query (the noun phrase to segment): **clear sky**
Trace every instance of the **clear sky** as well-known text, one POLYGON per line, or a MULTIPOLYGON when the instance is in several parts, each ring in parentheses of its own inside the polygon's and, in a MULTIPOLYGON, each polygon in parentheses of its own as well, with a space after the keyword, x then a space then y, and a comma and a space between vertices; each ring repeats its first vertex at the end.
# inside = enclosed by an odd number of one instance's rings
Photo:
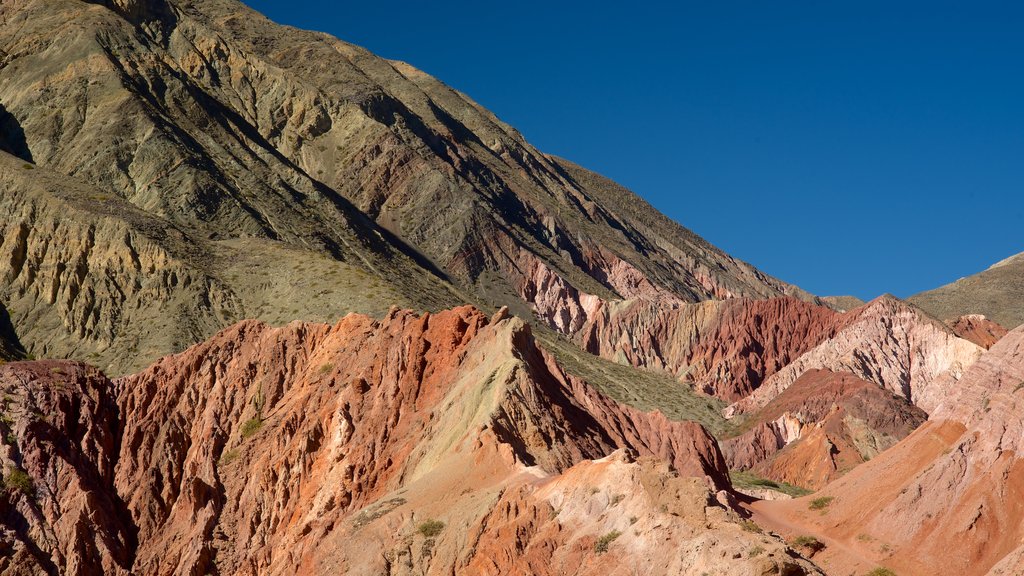
POLYGON ((469 2, 339 2, 335 0, 244 0, 278 22, 327 32, 388 58, 404 60, 464 92, 520 130, 537 148, 569 159, 625 184, 665 213, 733 255, 819 295, 852 294, 866 299, 888 291, 902 297, 944 284, 1024 250, 1024 3, 987 1, 727 2, 469 2))

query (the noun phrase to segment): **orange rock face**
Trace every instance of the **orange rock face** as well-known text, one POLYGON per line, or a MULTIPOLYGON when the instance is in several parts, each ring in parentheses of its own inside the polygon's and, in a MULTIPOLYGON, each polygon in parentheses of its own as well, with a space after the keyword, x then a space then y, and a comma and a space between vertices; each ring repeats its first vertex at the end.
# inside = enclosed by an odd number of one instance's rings
POLYGON ((997 341, 1008 333, 1007 329, 981 315, 965 315, 956 319, 950 326, 954 333, 986 349, 990 349, 997 341))
POLYGON ((670 372, 682 380, 693 382, 698 389, 726 400, 737 400, 746 396, 761 385, 764 380, 836 332, 848 319, 831 309, 790 298, 779 298, 767 300, 738 299, 690 304, 642 299, 617 303, 602 303, 580 334, 583 347, 592 353, 635 366, 670 372))
POLYGON ((698 423, 669 421, 659 413, 645 413, 609 400, 580 379, 566 373, 533 341, 528 325, 502 311, 490 318, 472 307, 431 314, 392 310, 382 321, 352 314, 335 325, 294 323, 277 329, 256 321, 243 322, 178 355, 166 357, 143 372, 111 383, 96 371, 76 364, 22 363, 3 367, 0 380, 17 397, 58 418, 59 429, 43 427, 17 399, 14 423, 19 451, 7 456, 37 484, 35 495, 7 490, 9 547, 24 566, 74 573, 199 574, 603 574, 641 562, 643 573, 686 574, 714 569, 726 574, 818 574, 817 570, 775 538, 745 529, 731 495, 725 461, 714 439, 698 423), (13 510, 34 511, 28 529, 12 518, 13 510), (97 538, 83 541, 85 529, 97 538))

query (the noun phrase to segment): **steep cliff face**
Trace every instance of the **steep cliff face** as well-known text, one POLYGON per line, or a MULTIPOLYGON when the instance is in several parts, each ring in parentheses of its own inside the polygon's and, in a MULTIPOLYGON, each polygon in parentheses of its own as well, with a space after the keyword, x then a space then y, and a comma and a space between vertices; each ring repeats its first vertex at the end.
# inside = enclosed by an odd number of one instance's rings
POLYGON ((114 489, 115 468, 120 448, 120 421, 111 383, 96 369, 76 362, 40 362, 16 362, 0 366, 0 427, 4 431, 0 445, 0 464, 4 480, 0 498, 0 571, 4 574, 105 574, 130 575, 136 536, 130 515, 114 489))
POLYGON ((957 573, 967 575, 1008 574, 1019 561, 1024 513, 1024 467, 1020 458, 1024 433, 1020 416, 1022 387, 1024 380, 1024 331, 1017 329, 1004 337, 967 370, 956 386, 949 388, 931 414, 929 422, 888 451, 823 489, 817 496, 834 499, 823 513, 809 513, 806 501, 758 504, 767 518, 785 518, 787 523, 845 544, 835 547, 835 563, 854 564, 848 553, 892 567, 899 574, 957 573))

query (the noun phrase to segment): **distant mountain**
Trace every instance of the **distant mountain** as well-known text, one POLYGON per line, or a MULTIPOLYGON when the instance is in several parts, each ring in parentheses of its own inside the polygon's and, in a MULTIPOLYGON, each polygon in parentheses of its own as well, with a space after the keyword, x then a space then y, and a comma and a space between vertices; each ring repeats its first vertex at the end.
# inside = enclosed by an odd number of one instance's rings
POLYGON ((934 316, 945 321, 955 321, 958 317, 973 314, 980 314, 1008 329, 1012 329, 1024 323, 1024 252, 997 263, 986 270, 944 286, 912 296, 908 300, 934 316))

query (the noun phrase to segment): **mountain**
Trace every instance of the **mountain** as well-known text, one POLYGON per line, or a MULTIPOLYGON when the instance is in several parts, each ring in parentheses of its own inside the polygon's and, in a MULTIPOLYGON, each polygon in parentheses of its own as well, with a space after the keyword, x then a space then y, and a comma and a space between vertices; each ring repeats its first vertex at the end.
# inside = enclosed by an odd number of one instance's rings
POLYGON ((465 96, 404 63, 388 61, 329 36, 276 25, 234 0, 53 0, 17 0, 0 7, 0 120, 3 124, 3 182, 20 195, 4 199, 15 218, 5 223, 0 292, 26 347, 34 354, 88 359, 115 373, 131 372, 158 355, 179 350, 242 318, 331 320, 347 310, 379 314, 391 304, 436 311, 466 301, 536 317, 559 332, 576 334, 596 304, 638 298, 669 302, 790 295, 812 301, 813 297, 723 253, 611 181, 533 148, 513 129, 465 96), (148 262, 130 273, 114 269, 96 286, 78 286, 101 276, 98 258, 135 265, 135 241, 159 252, 173 272, 148 262), (43 224, 67 209, 74 216, 54 228, 43 224), (46 254, 43 245, 66 242, 61 254, 46 254))
POLYGON ((934 316, 945 321, 954 321, 959 317, 967 315, 983 315, 993 322, 1010 329, 1014 328, 1024 323, 1024 257, 1024 252, 1008 258, 993 265, 986 270, 944 286, 912 296, 908 300, 934 316))
POLYGON ((889 450, 832 483, 813 496, 826 502, 819 513, 807 510, 810 497, 790 502, 763 502, 756 505, 767 526, 788 527, 782 532, 814 533, 829 546, 820 561, 832 573, 862 572, 876 563, 890 567, 898 574, 909 576, 942 573, 1001 576, 1020 573, 1024 551, 1021 545, 1024 510, 1020 504, 1024 491, 1024 463, 1019 456, 1022 452, 1021 390, 1024 385, 1024 329, 1019 328, 1005 336, 968 369, 958 383, 947 387, 943 399, 930 415, 927 423, 889 450))
POLYGON ((745 524, 736 507, 723 459, 713 438, 699 425, 639 411, 606 398, 581 379, 565 372, 533 339, 528 325, 502 311, 489 318, 470 306, 432 314, 393 310, 379 320, 353 313, 334 325, 294 322, 278 329, 254 320, 239 323, 180 354, 164 358, 142 372, 111 382, 93 368, 74 362, 16 362, 0 367, 6 410, 3 460, 7 489, 0 494, 3 573, 196 573, 251 574, 316 573, 377 574, 603 574, 625 565, 653 574, 822 574, 779 539, 745 524))

